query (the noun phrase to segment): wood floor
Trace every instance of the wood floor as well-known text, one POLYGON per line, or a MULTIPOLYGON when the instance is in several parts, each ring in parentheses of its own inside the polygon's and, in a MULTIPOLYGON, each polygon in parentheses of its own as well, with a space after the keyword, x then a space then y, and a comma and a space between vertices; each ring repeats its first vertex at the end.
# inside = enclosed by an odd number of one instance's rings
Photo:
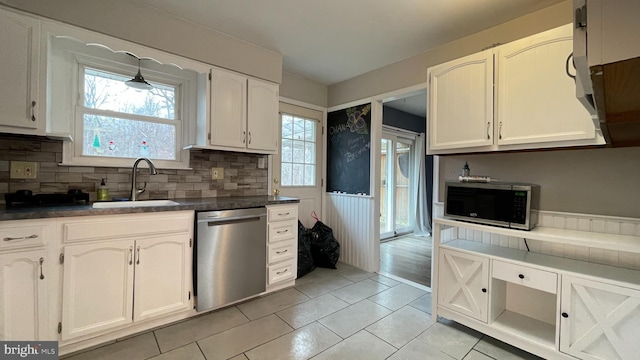
POLYGON ((432 241, 432 237, 420 237, 412 235, 407 235, 388 241, 382 242, 380 246, 380 268, 381 272, 391 274, 416 283, 431 287, 431 261, 432 241))

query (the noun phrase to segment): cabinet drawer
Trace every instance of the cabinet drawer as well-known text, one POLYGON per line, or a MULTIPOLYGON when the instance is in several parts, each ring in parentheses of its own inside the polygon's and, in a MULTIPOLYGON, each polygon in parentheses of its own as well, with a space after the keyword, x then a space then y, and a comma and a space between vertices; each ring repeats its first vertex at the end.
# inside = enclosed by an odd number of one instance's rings
POLYGON ((492 267, 492 277, 498 279, 547 292, 555 294, 557 293, 557 274, 550 272, 513 264, 496 260, 494 260, 492 267))
POLYGON ((296 249, 293 241, 283 241, 268 245, 268 263, 271 264, 285 260, 294 258, 296 249))
POLYGON ((273 266, 269 266, 268 273, 268 285, 271 285, 280 282, 294 279, 296 274, 297 269, 294 269, 294 261, 287 261, 287 262, 273 266))
POLYGON ((23 227, 7 227, 0 228, 0 250, 18 248, 40 246, 45 244, 44 230, 44 226, 25 226, 23 227))
POLYGON ((268 222, 274 222, 288 220, 297 220, 297 206, 277 206, 273 207, 268 207, 268 222))
POLYGON ((295 240, 296 234, 297 229, 296 228, 297 224, 290 222, 281 222, 283 223, 268 224, 268 237, 269 243, 282 241, 287 240, 295 240))

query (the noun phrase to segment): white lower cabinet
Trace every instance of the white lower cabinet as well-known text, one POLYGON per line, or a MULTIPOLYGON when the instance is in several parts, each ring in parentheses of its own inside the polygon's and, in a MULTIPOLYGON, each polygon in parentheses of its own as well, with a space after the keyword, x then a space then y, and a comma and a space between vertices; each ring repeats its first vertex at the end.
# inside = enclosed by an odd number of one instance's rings
POLYGON ((297 253, 298 227, 297 223, 298 215, 298 204, 293 205, 287 204, 285 205, 271 205, 267 206, 267 225, 268 229, 267 242, 267 291, 272 291, 285 286, 293 285, 297 275, 297 253))
POLYGON ((126 241, 114 241, 102 243, 70 246, 64 248, 63 303, 61 334, 62 340, 67 340, 72 338, 118 327, 132 322, 134 273, 133 259, 134 243, 126 241))
MULTIPOLYGON (((460 239, 453 239, 441 244, 439 233, 450 229, 436 223, 434 230, 434 242, 437 246, 437 276, 433 290, 437 302, 434 308, 434 319, 441 316, 468 326, 507 343, 547 359, 622 360, 639 360, 640 344, 638 336, 640 329, 640 271, 574 260, 460 239)), ((495 230, 502 235, 515 236, 514 230, 495 230)), ((483 226, 464 224, 478 230, 483 226)), ((442 220, 449 227, 453 221, 442 220)))
POLYGON ((440 253, 439 284, 442 284, 438 293, 438 304, 481 321, 487 322, 488 275, 489 261, 487 258, 444 249, 440 253))
POLYGON ((34 250, 5 254, 0 254, 0 340, 52 340, 48 322, 48 308, 47 285, 49 274, 44 268, 47 257, 46 250, 34 250))
POLYGON ((123 328, 133 323, 163 316, 192 308, 191 290, 192 286, 192 242, 193 212, 188 215, 142 215, 123 217, 117 216, 113 219, 105 217, 65 224, 67 244, 63 247, 63 272, 61 337, 63 341, 102 334, 112 330, 123 328), (138 224, 136 228, 129 227, 133 224, 138 224))
POLYGON ((58 281, 47 245, 55 233, 53 222, 45 220, 23 220, 19 221, 0 221, 0 340, 32 341, 37 340, 56 340, 55 327, 50 318, 58 303, 56 294, 49 289, 54 288, 58 281))
POLYGON ((624 360, 640 359, 640 343, 639 339, 640 323, 640 290, 608 284, 578 277, 563 276, 562 291, 560 346, 561 351, 581 359, 624 360))

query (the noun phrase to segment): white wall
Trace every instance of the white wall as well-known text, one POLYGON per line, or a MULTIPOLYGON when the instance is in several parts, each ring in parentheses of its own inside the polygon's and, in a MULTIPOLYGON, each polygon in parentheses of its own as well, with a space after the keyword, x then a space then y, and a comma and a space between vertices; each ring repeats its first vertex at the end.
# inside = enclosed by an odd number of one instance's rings
POLYGON ((282 72, 282 82, 280 86, 280 96, 301 101, 305 103, 327 108, 328 86, 316 82, 287 72, 282 72))
POLYGON ((427 78, 427 68, 454 59, 477 52, 483 48, 496 43, 505 43, 572 22, 572 0, 567 0, 563 2, 524 16, 489 29, 460 39, 399 62, 372 71, 329 87, 329 107, 338 105, 352 101, 382 94, 426 82, 427 78))
POLYGON ((45 17, 165 51, 171 53, 278 83, 282 81, 282 55, 228 35, 200 26, 144 6, 130 0, 0 0, 2 4, 45 17))

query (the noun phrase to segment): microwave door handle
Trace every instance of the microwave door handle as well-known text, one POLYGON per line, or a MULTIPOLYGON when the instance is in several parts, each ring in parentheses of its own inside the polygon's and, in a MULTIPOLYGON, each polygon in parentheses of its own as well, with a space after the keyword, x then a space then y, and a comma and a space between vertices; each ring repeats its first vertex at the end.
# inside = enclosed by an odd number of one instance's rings
POLYGON ((570 73, 570 60, 573 65, 574 70, 575 68, 575 63, 573 60, 573 53, 574 52, 570 53, 566 60, 565 66, 565 70, 568 77, 572 78, 574 81, 575 83, 576 79, 576 75, 570 73))

